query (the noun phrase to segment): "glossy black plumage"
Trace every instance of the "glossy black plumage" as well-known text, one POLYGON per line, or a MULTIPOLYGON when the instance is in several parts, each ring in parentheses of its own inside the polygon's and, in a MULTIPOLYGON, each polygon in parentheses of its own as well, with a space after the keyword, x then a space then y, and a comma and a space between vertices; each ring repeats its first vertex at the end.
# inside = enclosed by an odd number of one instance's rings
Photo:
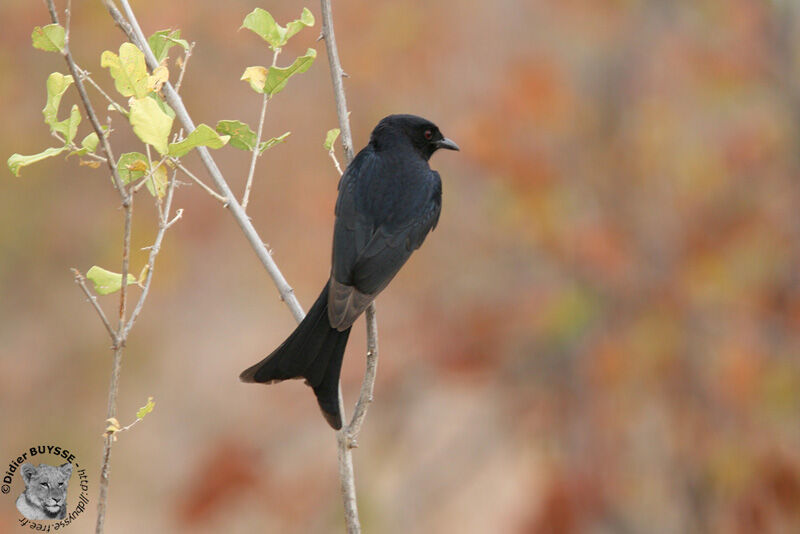
POLYGON ((429 168, 428 159, 439 148, 458 150, 457 144, 443 137, 434 123, 413 115, 391 115, 380 121, 373 131, 368 145, 358 153, 341 178, 335 212, 331 276, 305 318, 287 340, 263 360, 244 371, 240 376, 241 381, 269 383, 286 379, 303 377, 314 390, 323 414, 333 428, 340 429, 342 424, 338 406, 338 384, 343 354, 352 324, 373 300, 388 284, 437 223, 441 208, 442 187, 439 174, 429 168))

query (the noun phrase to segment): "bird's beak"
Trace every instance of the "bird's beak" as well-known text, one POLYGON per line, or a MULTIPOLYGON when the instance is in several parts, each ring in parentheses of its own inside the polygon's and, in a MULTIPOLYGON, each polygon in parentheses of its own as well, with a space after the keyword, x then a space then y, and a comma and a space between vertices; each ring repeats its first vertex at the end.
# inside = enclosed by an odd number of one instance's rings
POLYGON ((436 142, 436 147, 446 149, 458 151, 460 150, 459 146, 453 141, 447 138, 444 138, 436 142))

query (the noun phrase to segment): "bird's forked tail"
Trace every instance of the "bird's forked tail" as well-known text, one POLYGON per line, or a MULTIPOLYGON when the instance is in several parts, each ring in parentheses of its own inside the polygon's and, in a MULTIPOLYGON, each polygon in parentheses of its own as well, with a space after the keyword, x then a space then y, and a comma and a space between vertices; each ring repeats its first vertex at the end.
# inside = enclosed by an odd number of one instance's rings
POLYGON ((341 331, 331 327, 328 318, 328 289, 330 284, 326 283, 320 295, 303 320, 289 337, 274 351, 261 361, 242 372, 239 379, 245 382, 268 383, 303 377, 313 389, 324 417, 333 428, 339 430, 342 425, 338 399, 338 385, 344 352, 351 328, 341 331))

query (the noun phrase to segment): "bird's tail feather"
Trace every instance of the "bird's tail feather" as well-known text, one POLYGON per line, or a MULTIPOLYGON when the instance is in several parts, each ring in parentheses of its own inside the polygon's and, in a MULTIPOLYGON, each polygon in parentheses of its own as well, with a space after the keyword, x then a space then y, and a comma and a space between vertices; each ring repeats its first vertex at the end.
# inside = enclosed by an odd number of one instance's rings
POLYGON ((351 328, 341 331, 330 327, 328 316, 328 282, 303 320, 294 331, 279 347, 263 360, 240 373, 240 379, 244 382, 270 383, 295 378, 305 378, 308 385, 312 387, 324 416, 333 429, 340 429, 342 425, 338 399, 338 385, 343 356, 351 328))

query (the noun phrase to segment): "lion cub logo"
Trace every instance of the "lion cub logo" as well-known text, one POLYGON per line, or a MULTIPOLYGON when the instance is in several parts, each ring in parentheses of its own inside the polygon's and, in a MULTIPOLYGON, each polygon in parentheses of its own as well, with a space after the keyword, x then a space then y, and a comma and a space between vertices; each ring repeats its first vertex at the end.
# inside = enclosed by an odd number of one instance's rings
POLYGON ((66 515, 66 497, 68 484, 72 471, 72 463, 65 463, 58 467, 45 464, 40 464, 36 467, 29 463, 25 463, 20 466, 20 471, 26 486, 25 492, 20 495, 16 502, 17 508, 24 517, 31 520, 63 519, 66 515))

